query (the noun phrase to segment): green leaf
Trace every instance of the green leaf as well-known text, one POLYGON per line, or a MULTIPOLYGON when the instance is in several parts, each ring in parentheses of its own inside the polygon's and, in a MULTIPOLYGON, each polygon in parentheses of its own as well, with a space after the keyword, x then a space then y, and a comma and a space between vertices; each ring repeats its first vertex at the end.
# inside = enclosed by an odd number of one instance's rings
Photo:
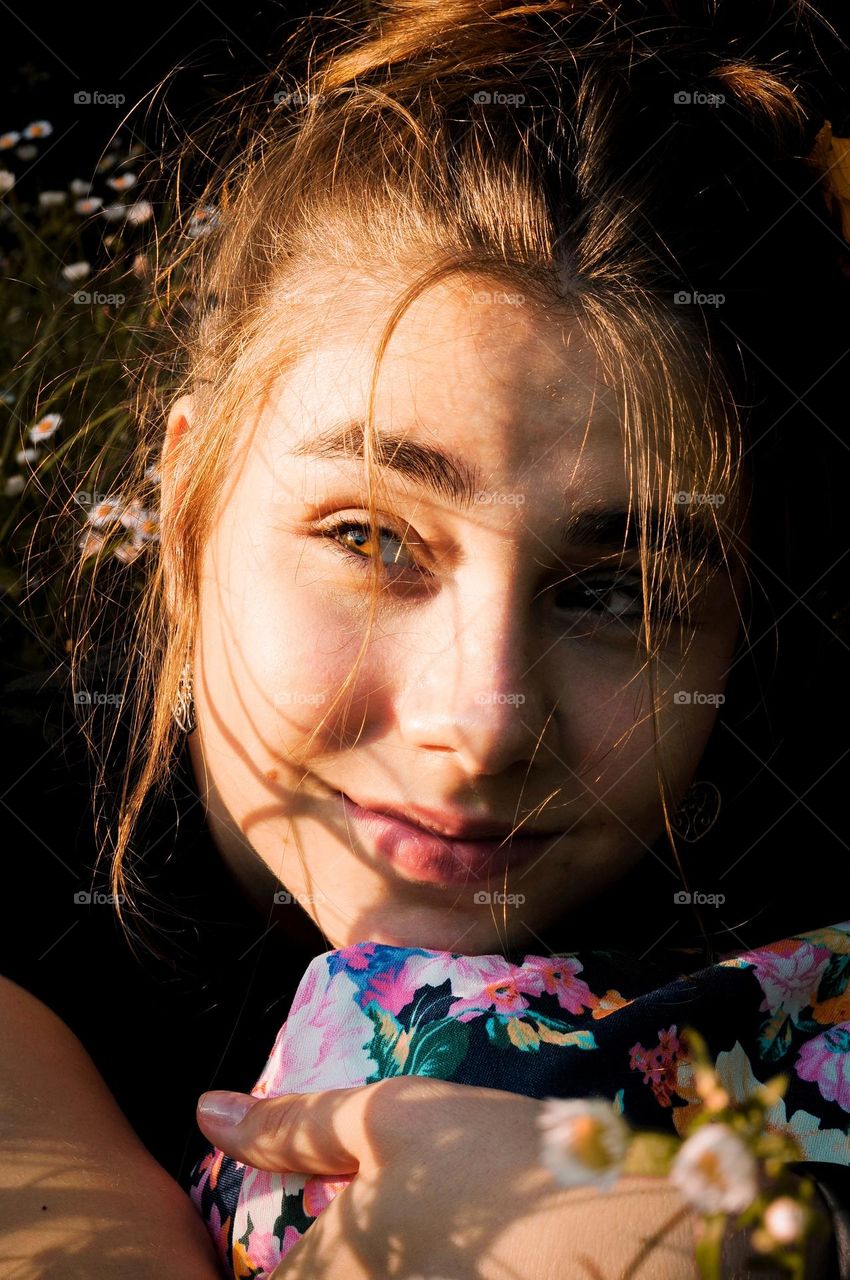
POLYGON ((372 1038, 363 1047, 368 1049, 369 1054, 376 1063, 376 1070, 365 1083, 370 1083, 391 1076, 402 1074, 402 1064, 399 1059, 398 1046, 404 1029, 392 1013, 381 1008, 376 1002, 371 1001, 365 1010, 374 1027, 372 1038))
POLYGON ((411 1075, 430 1076, 449 1080, 465 1058, 468 1050, 470 1032, 469 1025, 449 1017, 425 1024, 421 1030, 414 1031, 411 1037, 408 1059, 402 1073, 411 1075))
POLYGON ((784 1010, 780 1010, 775 1015, 764 1022, 760 1030, 758 1041, 762 1057, 769 1061, 778 1059, 784 1056, 789 1049, 793 1030, 790 1018, 784 1010))
POLYGON ((850 955, 832 955, 822 977, 818 989, 817 996, 819 1002, 843 994, 847 987, 850 976, 850 955))

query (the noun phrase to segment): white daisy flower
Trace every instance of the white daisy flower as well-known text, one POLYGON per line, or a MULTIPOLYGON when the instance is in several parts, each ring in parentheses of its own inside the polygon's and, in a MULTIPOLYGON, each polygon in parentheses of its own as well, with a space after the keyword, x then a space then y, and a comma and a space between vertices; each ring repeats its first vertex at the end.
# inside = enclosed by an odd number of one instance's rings
POLYGON ((126 205, 126 220, 133 225, 138 225, 150 219, 153 214, 153 207, 150 201, 144 200, 126 205))
POLYGON ((53 131, 53 127, 51 123, 46 120, 38 120, 29 124, 23 131, 23 137, 28 139, 43 138, 49 136, 53 131))
POLYGON ((28 434, 30 439, 35 443, 51 438, 54 435, 61 423, 62 419, 61 415, 57 413, 46 414, 34 424, 29 430, 28 434))
POLYGON ((159 518, 155 512, 145 511, 140 513, 134 528, 134 542, 147 543, 159 540, 160 535, 159 518))
POLYGON ((101 173, 115 164, 121 159, 120 155, 116 152, 112 152, 103 157, 98 163, 96 167, 96 172, 101 173))
POLYGON ((758 1193, 757 1166, 754 1156, 740 1137, 726 1124, 710 1123, 702 1126, 686 1139, 674 1158, 670 1171, 670 1179, 688 1202, 700 1212, 710 1214, 721 1212, 732 1214, 740 1213, 750 1205, 758 1193))
POLYGON ((20 140, 21 134, 16 131, 7 131, 0 135, 0 150, 12 149, 20 140))
POLYGON ((15 176, 11 171, 4 169, 0 169, 0 195, 4 194, 11 190, 15 185, 15 176))
POLYGON ((71 282, 75 282, 83 279, 87 277, 91 269, 90 264, 85 261, 80 261, 63 266, 61 273, 63 278, 71 282))
POLYGON ((791 1244, 799 1240, 804 1230, 806 1218, 804 1208, 790 1196, 781 1196, 770 1203, 763 1216, 764 1225, 773 1240, 781 1244, 791 1244))
POLYGON ((102 535, 90 530, 85 530, 83 534, 78 541, 78 547, 82 551, 84 559, 97 553, 106 542, 106 538, 102 535))
POLYGON ((142 544, 135 541, 121 542, 115 549, 113 553, 116 559, 125 564, 130 564, 141 554, 142 548, 142 544))
POLYGON ((187 234, 194 238, 201 235, 207 234, 218 221, 218 210, 213 206, 205 205, 198 208, 191 218, 187 230, 187 234))
POLYGON ((136 175, 131 172, 126 172, 120 175, 111 177, 106 180, 108 186, 117 191, 124 191, 135 185, 137 180, 136 175))
POLYGON ((29 447, 17 451, 15 456, 18 464, 22 465, 26 463, 31 463, 37 460, 39 456, 39 452, 37 448, 33 447, 29 447))
POLYGON ((19 474, 15 474, 8 476, 5 480, 3 490, 4 496, 9 497, 16 496, 22 492, 25 480, 24 476, 19 474))
POLYGON ((161 483, 161 475, 159 465, 156 463, 150 463, 145 469, 144 474, 145 478, 155 484, 161 483))
POLYGON ((33 145, 27 143, 16 148, 15 154, 22 160, 27 161, 34 159, 38 154, 38 149, 33 145))
POLYGON ((594 1185, 605 1188, 617 1180, 630 1137, 629 1125, 606 1099, 570 1099, 546 1098, 538 1118, 538 1125, 543 1131, 541 1154, 543 1163, 549 1168, 558 1184, 564 1186, 594 1185))
POLYGON ((87 522, 95 528, 104 527, 119 520, 124 509, 124 501, 117 497, 105 497, 93 505, 87 516, 87 522))
POLYGON ((69 184, 69 188, 72 194, 78 197, 87 196, 91 190, 91 184, 81 179, 73 179, 69 184))
POLYGON ((143 508, 139 499, 134 497, 128 504, 120 518, 121 524, 133 533, 135 541, 146 542, 156 540, 159 536, 159 517, 155 511, 143 508))
POLYGON ((102 198, 98 196, 87 196, 76 201, 74 207, 75 211, 79 214, 84 215, 90 214, 95 212, 102 206, 103 202, 102 198))
POLYGON ((125 214, 126 205, 122 203, 117 202, 104 206, 101 210, 102 216, 111 222, 124 218, 125 214))
POLYGON ((60 206, 65 204, 67 200, 67 192, 58 190, 44 190, 39 193, 38 198, 38 205, 42 208, 51 208, 60 206))

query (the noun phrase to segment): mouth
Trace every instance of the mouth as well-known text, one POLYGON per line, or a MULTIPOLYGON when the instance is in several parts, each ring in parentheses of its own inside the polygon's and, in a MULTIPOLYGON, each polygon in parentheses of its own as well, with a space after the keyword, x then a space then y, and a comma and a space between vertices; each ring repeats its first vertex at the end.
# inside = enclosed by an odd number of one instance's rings
POLYGON ((356 803, 347 794, 340 792, 344 817, 374 855, 406 879, 423 883, 448 885, 473 884, 523 865, 544 854, 565 835, 564 831, 524 832, 521 827, 511 836, 511 828, 481 821, 455 819, 411 806, 417 816, 427 812, 433 823, 440 823, 439 831, 430 823, 426 826, 383 805, 378 808, 356 803))

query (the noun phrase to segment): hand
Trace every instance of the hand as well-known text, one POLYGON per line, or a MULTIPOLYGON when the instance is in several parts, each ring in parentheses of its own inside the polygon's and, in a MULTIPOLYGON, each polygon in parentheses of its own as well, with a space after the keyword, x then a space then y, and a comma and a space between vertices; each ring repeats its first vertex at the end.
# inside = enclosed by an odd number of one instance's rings
POLYGON ((273 1272, 273 1280, 379 1280, 390 1275, 401 1280, 501 1280, 522 1276, 524 1280, 614 1280, 619 1279, 646 1239, 679 1212, 677 1225, 664 1233, 648 1267, 641 1269, 637 1280, 690 1280, 697 1275, 693 1254, 693 1219, 667 1180, 623 1176, 612 1190, 558 1188, 539 1159, 538 1101, 505 1091, 455 1084, 425 1077, 399 1076, 360 1087, 256 1100, 238 1125, 228 1127, 198 1112, 198 1124, 210 1140, 233 1157, 260 1169, 321 1174, 358 1174, 321 1214, 273 1272))

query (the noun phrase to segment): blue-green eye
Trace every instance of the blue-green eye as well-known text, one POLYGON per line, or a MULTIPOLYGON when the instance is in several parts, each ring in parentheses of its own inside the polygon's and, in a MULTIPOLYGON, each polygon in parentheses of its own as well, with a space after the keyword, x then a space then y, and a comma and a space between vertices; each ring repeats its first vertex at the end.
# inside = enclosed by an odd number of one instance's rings
MULTIPOLYGON (((344 554, 364 565, 375 559, 374 553, 375 541, 371 534, 371 526, 366 522, 342 520, 321 529, 320 534, 331 539, 331 544, 344 554)), ((416 568, 414 561, 407 565, 398 563, 404 553, 404 548, 411 543, 387 527, 378 527, 376 533, 382 552, 385 540, 397 544, 400 550, 393 551, 390 545, 390 559, 380 561, 387 567, 416 568)))

